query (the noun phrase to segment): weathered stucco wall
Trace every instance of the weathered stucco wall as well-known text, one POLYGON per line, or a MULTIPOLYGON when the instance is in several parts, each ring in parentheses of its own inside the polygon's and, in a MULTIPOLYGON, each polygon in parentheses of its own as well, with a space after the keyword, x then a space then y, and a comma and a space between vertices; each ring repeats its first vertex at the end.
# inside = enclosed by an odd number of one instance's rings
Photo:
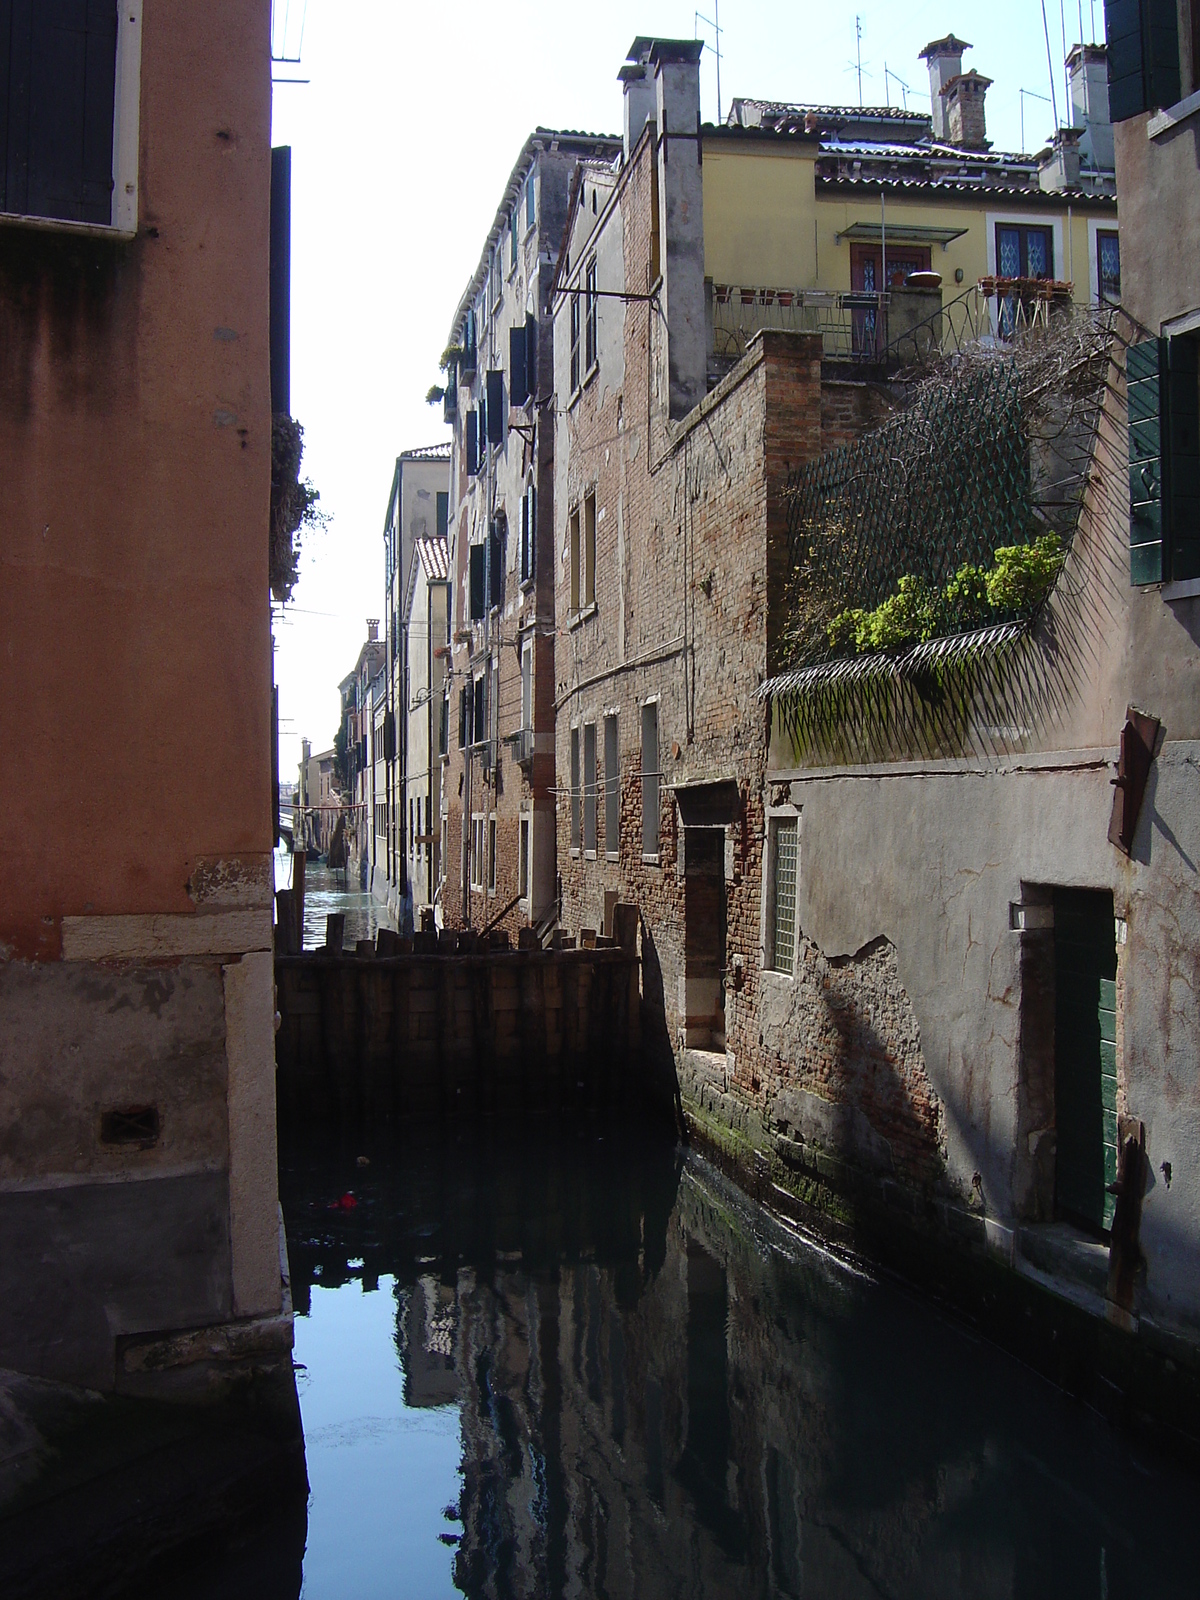
POLYGON ((5 1237, 21 1241, 5 1262, 0 1364, 111 1389, 118 1381, 120 1340, 278 1313, 282 1304, 276 1195, 271 937, 272 863, 268 529, 271 464, 268 304, 270 149, 270 7, 266 0, 223 0, 203 9, 170 0, 144 9, 141 43, 137 234, 132 240, 0 226, 0 468, 5 490, 0 558, 0 742, 13 755, 11 801, 0 847, 0 1206, 5 1237))

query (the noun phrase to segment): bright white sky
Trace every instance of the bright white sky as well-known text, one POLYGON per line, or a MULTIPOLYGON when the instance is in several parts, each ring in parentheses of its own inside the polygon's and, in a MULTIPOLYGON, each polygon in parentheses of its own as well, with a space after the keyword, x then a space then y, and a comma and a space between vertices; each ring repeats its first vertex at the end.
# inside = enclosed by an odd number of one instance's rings
MULTIPOLYGON (((404 5, 383 0, 275 0, 277 50, 285 22, 292 54, 304 19, 302 62, 274 69, 309 83, 275 87, 273 142, 293 147, 292 410, 305 429, 304 472, 319 490, 331 526, 309 538, 294 599, 276 626, 283 782, 294 778, 301 734, 321 750, 332 743, 338 719, 337 682, 354 666, 368 617, 383 617, 383 522, 396 454, 448 438, 439 409, 425 403, 461 292, 470 277, 520 146, 535 125, 620 133, 621 97, 616 75, 636 34, 691 38, 696 32, 694 0, 611 0, 599 7, 521 0, 404 5)), ((951 30, 974 45, 964 61, 995 81, 987 100, 988 133, 998 148, 1021 148, 1020 90, 1050 96, 1041 0, 982 5, 976 0, 823 0, 720 0, 722 110, 733 95, 821 103, 856 103, 855 16, 861 18, 864 104, 902 103, 897 81, 885 96, 884 67, 907 83, 909 108, 928 109, 928 77, 917 52, 951 30)), ((1064 103, 1062 38, 1103 37, 1102 3, 1046 0, 1060 121, 1064 103)), ((1025 146, 1037 150, 1054 127, 1050 105, 1025 99, 1025 146)), ((702 63, 702 113, 716 120, 715 61, 707 48, 702 63)))

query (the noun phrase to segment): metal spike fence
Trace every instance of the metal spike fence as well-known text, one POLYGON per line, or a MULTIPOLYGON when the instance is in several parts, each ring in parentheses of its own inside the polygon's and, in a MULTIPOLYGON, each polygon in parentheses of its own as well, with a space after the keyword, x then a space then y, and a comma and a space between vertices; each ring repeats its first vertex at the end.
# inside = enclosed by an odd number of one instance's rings
POLYGON ((774 652, 773 673, 759 692, 777 704, 801 745, 839 743, 849 724, 895 720, 883 704, 901 693, 957 702, 956 727, 981 667, 991 658, 1006 657, 1035 619, 1019 612, 962 613, 943 599, 935 637, 888 652, 858 655, 851 639, 831 637, 830 622, 845 610, 871 611, 896 594, 902 578, 911 578, 941 597, 964 565, 986 570, 1002 546, 1023 545, 1051 529, 1070 548, 1091 458, 1113 327, 1111 317, 1084 312, 1055 315, 1044 326, 1007 345, 991 339, 955 353, 914 385, 910 402, 890 423, 792 473, 785 490, 788 511, 785 625, 774 652))

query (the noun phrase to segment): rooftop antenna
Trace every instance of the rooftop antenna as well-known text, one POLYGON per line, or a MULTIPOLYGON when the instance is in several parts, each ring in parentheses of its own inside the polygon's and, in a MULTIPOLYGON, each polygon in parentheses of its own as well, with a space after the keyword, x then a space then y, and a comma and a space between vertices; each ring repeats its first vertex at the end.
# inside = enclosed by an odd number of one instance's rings
POLYGON ((884 66, 885 76, 885 95, 890 105, 890 91, 888 87, 889 79, 896 82, 901 90, 903 101, 903 109, 907 113, 907 101, 908 85, 896 74, 891 74, 885 60, 884 66))
POLYGON ((1041 95, 1025 89, 1020 89, 1019 94, 1021 125, 1021 147, 1022 153, 1027 153, 1027 148, 1025 140, 1024 98, 1034 98, 1046 103, 1051 103, 1050 97, 1041 95))
POLYGON ((1041 0, 1041 6, 1043 21, 1051 95, 1051 101, 1054 124, 1056 130, 1060 126, 1057 112, 1055 92, 1055 74, 1049 40, 1048 23, 1045 0, 1041 0))
POLYGON ((701 22, 713 29, 715 41, 717 104, 717 122, 719 126, 722 121, 720 66, 722 56, 721 45, 721 29, 719 23, 719 0, 713 0, 713 18, 709 19, 697 10, 694 14, 694 37, 698 38, 698 27, 701 22))
POLYGON ((1069 74, 1066 64, 1068 54, 1066 41, 1065 18, 1065 0, 1060 0, 1060 18, 1062 33, 1062 58, 1064 77, 1064 126, 1070 125, 1072 120, 1069 74))
POLYGON ((862 35, 861 16, 856 14, 855 20, 856 28, 856 63, 858 87, 858 99, 859 107, 863 107, 862 82, 861 44, 862 35))
MULTIPOLYGON (((307 0, 272 0, 271 33, 271 60, 273 64, 300 65, 307 12, 307 0), (298 25, 293 24, 293 16, 298 17, 298 25)), ((272 83, 306 83, 310 80, 291 77, 276 77, 272 75, 272 83)))

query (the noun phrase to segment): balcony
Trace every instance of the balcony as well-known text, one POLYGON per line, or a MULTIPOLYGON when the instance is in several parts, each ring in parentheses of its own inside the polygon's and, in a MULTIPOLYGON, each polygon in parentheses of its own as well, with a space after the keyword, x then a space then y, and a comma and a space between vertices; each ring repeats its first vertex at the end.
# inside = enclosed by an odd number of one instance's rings
MULTIPOLYGON (((822 335, 824 359, 868 365, 885 363, 889 346, 919 325, 927 328, 941 312, 941 287, 901 287, 888 292, 766 288, 713 284, 709 286, 710 334, 709 386, 719 381, 744 354, 752 337, 764 328, 822 335)), ((935 332, 928 332, 925 339, 935 339, 935 332)))

